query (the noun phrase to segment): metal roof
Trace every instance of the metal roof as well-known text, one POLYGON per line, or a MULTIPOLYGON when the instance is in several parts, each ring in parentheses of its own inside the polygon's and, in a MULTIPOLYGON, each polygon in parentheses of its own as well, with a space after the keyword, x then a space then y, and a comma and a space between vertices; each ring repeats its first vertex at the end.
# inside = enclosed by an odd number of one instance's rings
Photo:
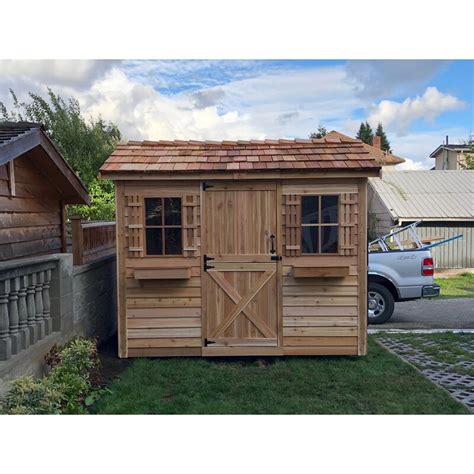
POLYGON ((370 178, 369 182, 384 204, 393 219, 409 221, 422 219, 436 221, 474 220, 474 171, 438 171, 425 170, 421 171, 390 171, 384 172, 381 178, 370 178))

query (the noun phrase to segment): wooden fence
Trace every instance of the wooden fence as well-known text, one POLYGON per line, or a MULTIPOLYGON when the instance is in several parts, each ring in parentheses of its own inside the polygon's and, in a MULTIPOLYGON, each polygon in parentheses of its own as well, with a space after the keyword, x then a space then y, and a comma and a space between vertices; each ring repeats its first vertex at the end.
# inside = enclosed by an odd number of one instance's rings
POLYGON ((115 221, 107 222, 92 222, 82 221, 81 217, 71 217, 72 227, 72 243, 73 265, 82 265, 116 253, 116 238, 115 221))

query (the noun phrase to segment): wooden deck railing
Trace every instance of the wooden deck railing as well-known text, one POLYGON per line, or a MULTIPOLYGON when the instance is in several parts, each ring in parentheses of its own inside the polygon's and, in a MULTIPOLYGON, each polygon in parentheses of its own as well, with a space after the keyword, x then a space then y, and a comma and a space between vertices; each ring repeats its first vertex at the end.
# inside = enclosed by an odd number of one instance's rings
POLYGON ((73 265, 82 265, 116 253, 116 241, 115 222, 92 222, 82 221, 81 217, 71 217, 72 227, 72 241, 73 265))

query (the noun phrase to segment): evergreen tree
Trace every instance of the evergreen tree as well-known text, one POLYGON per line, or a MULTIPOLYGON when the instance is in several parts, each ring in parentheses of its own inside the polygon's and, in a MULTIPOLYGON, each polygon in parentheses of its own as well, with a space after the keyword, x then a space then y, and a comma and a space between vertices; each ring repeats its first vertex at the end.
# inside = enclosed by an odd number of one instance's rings
POLYGON ((376 129, 375 136, 379 136, 381 139, 381 149, 386 152, 388 153, 392 153, 389 140, 388 139, 383 128, 383 124, 379 122, 376 129))
POLYGON ((312 132, 309 136, 310 139, 320 139, 326 136, 327 132, 326 128, 321 124, 319 124, 317 131, 318 132, 312 132))
POLYGON ((372 129, 367 121, 361 122, 359 130, 357 133, 356 138, 359 139, 365 143, 371 145, 373 144, 373 140, 374 134, 372 129))

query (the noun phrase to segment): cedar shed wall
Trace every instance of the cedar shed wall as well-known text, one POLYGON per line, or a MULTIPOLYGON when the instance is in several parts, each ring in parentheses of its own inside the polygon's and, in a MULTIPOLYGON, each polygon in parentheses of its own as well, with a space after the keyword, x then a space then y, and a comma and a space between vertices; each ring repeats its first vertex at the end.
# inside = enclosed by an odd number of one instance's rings
MULTIPOLYGON (((278 264, 279 299, 278 334, 281 355, 362 355, 366 353, 366 269, 367 263, 366 240, 366 178, 350 179, 321 179, 309 181, 277 181, 280 226, 277 247, 282 259, 278 264), (330 255, 306 255, 301 253, 301 197, 308 194, 339 196, 339 244, 337 253, 330 255), (319 269, 318 277, 305 273, 307 267, 319 269)), ((201 356, 205 336, 202 321, 202 289, 201 220, 201 205, 203 192, 199 181, 176 182, 170 181, 120 181, 116 182, 118 239, 119 353, 120 357, 151 356, 201 356), (145 253, 144 210, 144 197, 181 197, 183 206, 183 256, 169 257, 147 257, 145 253), (181 271, 179 267, 189 267, 189 279, 148 279, 148 270, 181 271)))
POLYGON ((36 255, 62 252, 62 211, 59 193, 53 187, 34 164, 27 153, 13 160, 15 189, 14 196, 11 196, 10 181, 7 164, 0 166, 0 261, 36 255))

